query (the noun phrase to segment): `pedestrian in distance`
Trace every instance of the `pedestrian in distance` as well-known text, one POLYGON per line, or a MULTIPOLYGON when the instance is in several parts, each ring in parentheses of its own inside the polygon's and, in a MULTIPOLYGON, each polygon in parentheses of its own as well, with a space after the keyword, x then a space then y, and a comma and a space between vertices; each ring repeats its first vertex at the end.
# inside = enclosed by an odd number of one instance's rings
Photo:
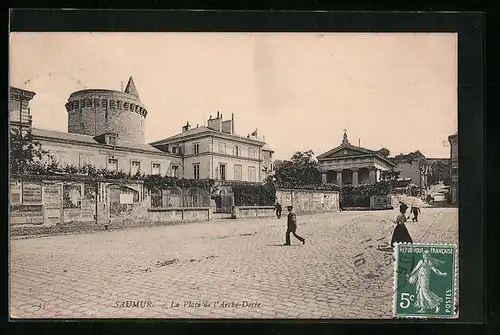
POLYGON ((282 207, 280 203, 278 202, 276 202, 275 208, 274 208, 276 212, 277 218, 280 219, 281 217, 282 211, 282 207))
POLYGON ((293 206, 287 206, 288 212, 287 224, 286 239, 286 243, 283 245, 291 245, 290 238, 290 234, 292 233, 298 240, 302 242, 302 244, 305 244, 305 239, 302 237, 296 234, 297 224, 296 218, 296 214, 293 211, 293 206))
POLYGON ((396 219, 396 226, 393 233, 391 241, 391 247, 393 247, 395 243, 413 243, 412 239, 405 225, 405 223, 408 219, 405 214, 408 206, 402 203, 399 208, 400 212, 396 219))
POLYGON ((413 214, 413 216, 412 221, 414 222, 418 222, 418 216, 420 212, 420 208, 416 207, 412 207, 411 210, 413 214))

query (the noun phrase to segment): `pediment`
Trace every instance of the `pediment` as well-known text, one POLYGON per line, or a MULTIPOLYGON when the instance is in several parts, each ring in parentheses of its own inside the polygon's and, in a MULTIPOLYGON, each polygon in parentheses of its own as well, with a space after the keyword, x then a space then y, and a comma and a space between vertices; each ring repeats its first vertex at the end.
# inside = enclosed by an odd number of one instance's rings
POLYGON ((339 157, 343 157, 350 156, 348 157, 357 156, 365 156, 368 154, 373 154, 373 152, 367 149, 350 146, 344 146, 344 145, 333 149, 317 157, 319 160, 336 158, 339 157))

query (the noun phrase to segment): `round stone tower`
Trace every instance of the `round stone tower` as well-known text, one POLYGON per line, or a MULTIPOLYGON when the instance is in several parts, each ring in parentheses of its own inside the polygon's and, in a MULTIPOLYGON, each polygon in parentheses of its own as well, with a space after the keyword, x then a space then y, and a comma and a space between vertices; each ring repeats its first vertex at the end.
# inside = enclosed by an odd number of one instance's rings
POLYGON ((107 133, 116 133, 120 141, 136 143, 144 143, 144 125, 147 111, 140 99, 132 77, 131 76, 124 92, 104 89, 88 89, 75 92, 71 94, 66 105, 68 116, 68 132, 71 133, 95 136, 101 135, 107 133))

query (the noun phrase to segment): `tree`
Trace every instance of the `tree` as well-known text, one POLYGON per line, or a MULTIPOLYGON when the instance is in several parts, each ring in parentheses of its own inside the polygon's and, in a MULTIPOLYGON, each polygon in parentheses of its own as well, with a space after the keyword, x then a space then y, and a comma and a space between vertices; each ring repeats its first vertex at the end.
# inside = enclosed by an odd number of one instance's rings
POLYGON ((384 147, 380 149, 376 152, 376 153, 384 157, 386 157, 390 156, 390 150, 384 147))
POLYGON ((275 174, 274 176, 278 185, 295 186, 316 185, 321 183, 321 173, 318 168, 318 163, 312 150, 301 152, 297 152, 288 160, 281 161, 275 163, 275 174))
POLYGON ((24 132, 14 127, 10 132, 10 158, 9 162, 11 174, 29 174, 35 170, 38 166, 42 164, 45 159, 52 158, 48 151, 42 149, 41 144, 33 139, 31 131, 24 132))

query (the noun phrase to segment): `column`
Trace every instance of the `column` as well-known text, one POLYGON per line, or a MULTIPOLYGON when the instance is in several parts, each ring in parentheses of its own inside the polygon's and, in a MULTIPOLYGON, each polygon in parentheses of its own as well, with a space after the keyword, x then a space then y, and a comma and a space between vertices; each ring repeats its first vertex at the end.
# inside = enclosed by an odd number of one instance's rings
POLYGON ((352 173, 352 184, 353 186, 357 186, 358 184, 358 168, 353 168, 351 169, 352 173))
POLYGON ((374 184, 376 181, 376 168, 372 167, 370 168, 369 169, 369 176, 370 184, 374 184))
POLYGON ((326 184, 327 182, 327 174, 326 172, 322 172, 322 184, 326 184))
POLYGON ((342 170, 335 170, 336 172, 337 185, 340 186, 342 186, 342 170))

